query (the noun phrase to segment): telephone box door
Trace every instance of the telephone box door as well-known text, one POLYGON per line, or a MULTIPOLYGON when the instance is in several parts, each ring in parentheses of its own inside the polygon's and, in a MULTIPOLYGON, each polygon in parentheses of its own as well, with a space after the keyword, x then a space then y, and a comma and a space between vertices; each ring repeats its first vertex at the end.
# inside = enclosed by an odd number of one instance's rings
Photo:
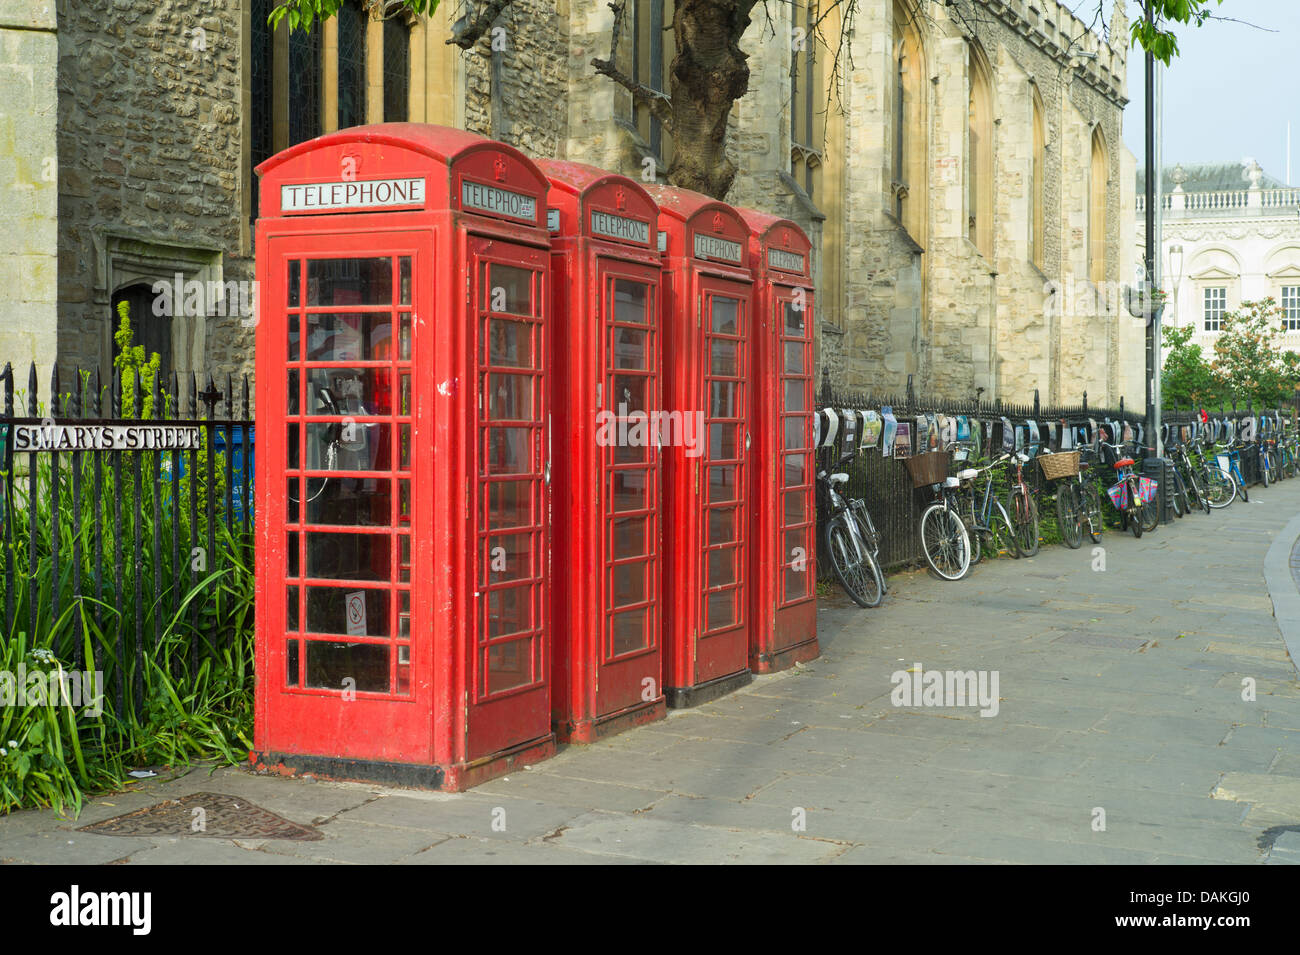
POLYGON ((431 761, 430 645, 411 635, 429 632, 419 606, 425 582, 411 579, 412 488, 437 461, 416 461, 412 455, 414 315, 427 310, 422 283, 432 264, 428 234, 393 232, 270 239, 259 335, 259 400, 285 412, 284 432, 259 436, 259 474, 275 477, 258 488, 266 512, 258 516, 267 536, 259 542, 259 560, 271 561, 268 578, 284 590, 266 594, 267 686, 261 688, 271 718, 261 723, 278 735, 260 745, 344 757, 405 762, 431 761))
POLYGON ((648 688, 652 698, 660 694, 660 626, 659 431, 650 415, 661 408, 657 322, 659 272, 655 268, 601 257, 597 271, 604 353, 601 410, 610 414, 614 440, 601 441, 605 496, 603 625, 597 682, 596 714, 605 715, 637 705, 648 688))
POLYGON ((749 441, 749 343, 750 303, 749 286, 701 275, 698 285, 702 344, 705 433, 698 488, 701 525, 700 622, 695 679, 696 684, 745 670, 748 658, 747 605, 748 554, 747 543, 748 516, 746 458, 749 441))
POLYGON ((474 568, 475 604, 469 671, 468 755, 471 760, 550 734, 549 666, 548 523, 549 428, 544 375, 548 347, 546 270, 548 251, 498 240, 467 236, 467 257, 476 400, 473 470, 474 553, 468 565, 474 568))

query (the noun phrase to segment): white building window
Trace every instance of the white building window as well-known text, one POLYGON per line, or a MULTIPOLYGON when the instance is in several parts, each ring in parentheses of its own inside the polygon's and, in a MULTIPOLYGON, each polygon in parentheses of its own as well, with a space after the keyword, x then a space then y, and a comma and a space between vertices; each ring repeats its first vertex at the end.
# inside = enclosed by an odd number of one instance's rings
POLYGON ((1222 327, 1222 322, 1226 307, 1226 287, 1206 287, 1204 291, 1204 331, 1220 331, 1222 327))
POLYGON ((1300 330, 1300 284, 1291 286, 1282 286, 1281 291, 1282 326, 1284 331, 1295 331, 1300 330))

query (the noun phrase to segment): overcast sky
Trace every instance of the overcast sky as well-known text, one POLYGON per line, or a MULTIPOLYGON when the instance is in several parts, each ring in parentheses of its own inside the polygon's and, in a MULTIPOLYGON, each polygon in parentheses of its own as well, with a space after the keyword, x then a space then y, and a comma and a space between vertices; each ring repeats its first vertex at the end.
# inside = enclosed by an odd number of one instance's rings
MULTIPOLYGON (((1267 173, 1286 180, 1286 126, 1289 119, 1292 129, 1291 184, 1300 179, 1300 3, 1295 0, 1223 0, 1215 15, 1243 20, 1277 32, 1264 32, 1245 23, 1210 21, 1200 28, 1188 27, 1178 31, 1180 53, 1164 75, 1164 164, 1242 160, 1245 156, 1255 158, 1267 173)), ((1124 139, 1141 167, 1144 162, 1144 53, 1138 47, 1130 51, 1128 78, 1129 103, 1124 114, 1124 139)), ((1085 8, 1073 0, 1069 3, 1083 16, 1085 8)), ((1095 0, 1086 0, 1085 9, 1095 10, 1095 0)), ((1130 3, 1130 16, 1137 16, 1135 4, 1130 3)))

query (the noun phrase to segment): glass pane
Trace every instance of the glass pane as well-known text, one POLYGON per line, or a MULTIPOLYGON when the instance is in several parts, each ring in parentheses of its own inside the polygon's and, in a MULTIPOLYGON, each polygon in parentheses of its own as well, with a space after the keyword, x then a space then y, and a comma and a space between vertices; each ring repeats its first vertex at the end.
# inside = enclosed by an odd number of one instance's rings
POLYGON ((411 293, 412 261, 410 256, 404 256, 399 259, 399 304, 408 305, 412 304, 411 293))
POLYGON ((532 404, 533 378, 529 376, 509 374, 492 374, 488 376, 489 417, 494 420, 532 420, 533 412, 532 404))
POLYGON ((505 528, 531 525, 532 481, 495 481, 488 484, 488 525, 493 528, 505 528))
POLYGON ((807 513, 807 491, 802 491, 785 493, 785 523, 790 524, 802 523, 808 520, 807 513))
POLYGON ((708 586, 712 587, 729 585, 736 583, 736 548, 726 548, 708 552, 708 586))
POLYGON ((489 267, 488 311, 529 316, 533 314, 532 303, 534 271, 493 263, 489 267))
POLYGON ((803 416, 785 418, 784 435, 785 442, 784 447, 788 450, 801 449, 806 446, 807 422, 803 416))
POLYGON ((493 584, 521 580, 533 576, 532 561, 531 532, 521 534, 497 535, 487 538, 485 559, 488 583, 493 584))
MULTIPOLYGON (((640 429, 636 426, 638 422, 628 422, 628 436, 626 442, 615 444, 613 457, 614 463, 620 465, 645 463, 648 459, 652 439, 647 429, 644 440, 639 437, 634 441, 632 437, 633 433, 640 434, 640 429)), ((644 425, 648 428, 648 421, 639 421, 644 425)), ((618 441, 618 434, 613 437, 618 441)))
POLYGON ((798 571, 788 568, 784 571, 785 583, 785 591, 784 596, 787 601, 804 597, 808 595, 809 575, 806 570, 798 571))
POLYGON ((716 334, 738 335, 738 301, 717 296, 711 298, 712 319, 711 330, 716 334))
POLYGON ((532 640, 520 640, 495 645, 486 649, 488 686, 490 692, 499 692, 526 685, 532 682, 532 640))
POLYGON ((390 591, 383 589, 365 589, 349 590, 343 587, 307 587, 305 631, 354 636, 391 636, 389 615, 390 591))
POLYGON ((307 405, 309 414, 359 417, 372 416, 387 416, 393 413, 392 402, 393 372, 386 368, 312 368, 307 370, 309 399, 307 405))
POLYGON ((803 375, 805 371, 804 364, 805 345, 801 343, 793 343, 787 342, 784 346, 784 371, 789 374, 803 375))
POLYGON ((386 313, 316 313, 307 316, 307 343, 305 359, 309 361, 391 361, 391 316, 386 313))
POLYGON ((298 686, 299 680, 299 640, 288 640, 287 644, 286 667, 286 685, 292 687, 298 686))
POLYGON ((709 443, 711 460, 734 459, 738 457, 739 447, 739 426, 731 424, 719 425, 709 425, 709 443))
POLYGON ((620 470, 612 473, 613 510, 617 512, 637 510, 644 510, 647 506, 647 473, 642 470, 620 470))
POLYGON ((646 517, 634 517, 632 518, 617 518, 613 520, 611 557, 615 560, 647 555, 646 517))
POLYGON ((785 401, 784 410, 792 412, 805 411, 806 383, 802 380, 787 380, 784 384, 785 401))
POLYGON ((307 453, 306 468, 314 470, 349 471, 386 471, 391 468, 392 426, 388 424, 356 422, 316 422, 307 424, 307 453))
POLYGON ((288 307, 293 308, 300 306, 301 286, 301 262, 297 260, 288 261, 287 293, 288 297, 288 307))
POLYGON ((714 544, 735 542, 737 538, 736 531, 736 516, 737 512, 735 508, 710 508, 709 513, 709 528, 708 541, 710 545, 714 544))
POLYGON ((384 693, 389 691, 389 667, 390 649, 385 645, 314 641, 308 641, 306 685, 312 688, 384 693))
POLYGON ((309 532, 307 536, 307 576, 319 578, 361 580, 391 580, 391 539, 388 535, 309 532))
POLYGON ((722 381, 710 383, 710 393, 711 397, 709 415, 713 418, 732 418, 736 417, 738 383, 722 381))
POLYGON ((615 607, 644 602, 647 598, 647 563, 643 561, 617 565, 612 568, 612 587, 615 607))
POLYGON ((405 471, 409 471, 411 464, 411 457, 412 445, 410 424, 400 424, 398 428, 398 469, 405 471))
POLYGON ((501 319, 489 321, 489 349, 486 361, 491 365, 529 368, 533 367, 532 342, 532 323, 501 319))
POLYGON ((410 313, 404 312, 400 314, 399 325, 399 359, 405 361, 411 360, 411 317, 410 313))
POLYGON ((714 340, 711 344, 711 374, 734 377, 738 375, 738 367, 737 354, 738 342, 730 340, 714 340))
POLYGON ((805 526, 783 532, 784 544, 783 563, 789 563, 809 557, 809 529, 805 526))
POLYGON ((735 623, 734 600, 735 590, 730 590, 709 595, 707 599, 707 630, 715 630, 735 623))
POLYGON ((532 628, 531 600, 534 588, 530 585, 491 590, 487 594, 488 634, 490 638, 528 631, 532 628))
POLYGON ((412 414, 411 388, 411 374, 402 374, 400 377, 400 399, 398 411, 398 415, 408 416, 412 414))
POLYGON ((785 475, 784 486, 791 487, 804 485, 808 479, 806 455, 785 455, 785 475))
POLYGON ((387 305, 392 303, 392 259, 386 257, 312 260, 308 261, 307 306, 358 305, 387 305))
POLYGON ((319 477, 306 479, 306 521, 313 524, 384 527, 390 525, 392 517, 392 482, 388 480, 342 477, 319 477))
POLYGON ((617 369, 647 369, 648 332, 639 329, 617 328, 612 331, 614 344, 613 367, 617 369))
POLYGON ((649 309, 649 290, 646 284, 625 279, 615 279, 614 284, 614 321, 622 323, 649 324, 650 320, 649 309))
POLYGON ((737 469, 736 465, 709 467, 709 492, 708 499, 710 503, 717 502, 724 502, 736 500, 737 469))
POLYGON ((620 417, 634 411, 650 411, 647 398, 649 390, 649 380, 646 376, 634 375, 614 375, 611 393, 612 409, 620 417))
POLYGON ((299 334, 300 330, 299 325, 300 320, 297 314, 288 316, 288 361, 299 361, 299 334))
POLYGON ((299 630, 299 588, 295 586, 287 586, 286 591, 286 630, 295 631, 299 630))
POLYGON ((796 310, 793 302, 783 302, 785 334, 789 337, 804 337, 804 317, 806 313, 804 310, 796 310))
POLYGON ((301 479, 297 477, 287 479, 287 522, 293 524, 299 521, 299 502, 301 498, 301 479))
POLYGON ((616 656, 644 649, 647 645, 649 608, 641 608, 622 611, 613 615, 611 626, 611 647, 612 655, 616 656))
POLYGON ((288 371, 287 394, 287 414, 291 416, 298 414, 300 395, 300 374, 298 369, 295 368, 288 371))
POLYGON ((400 581, 405 583, 410 581, 411 560, 410 537, 406 535, 399 535, 398 539, 399 543, 399 575, 400 581))
POLYGON ((489 473, 497 474, 530 472, 533 468, 533 456, 531 452, 533 430, 528 428, 495 427, 487 429, 485 438, 486 442, 485 467, 489 473))

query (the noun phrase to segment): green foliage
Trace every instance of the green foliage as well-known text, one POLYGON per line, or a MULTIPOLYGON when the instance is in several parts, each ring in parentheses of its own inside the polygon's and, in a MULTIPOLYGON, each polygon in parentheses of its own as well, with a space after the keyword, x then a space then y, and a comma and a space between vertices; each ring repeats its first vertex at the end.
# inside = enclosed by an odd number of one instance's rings
POLYGON ((1257 302, 1243 302, 1241 308, 1224 316, 1222 329, 1214 344, 1215 358, 1212 366, 1215 377, 1223 384, 1225 393, 1242 399, 1253 399, 1255 407, 1273 407, 1293 397, 1300 380, 1296 373, 1300 358, 1294 351, 1283 352, 1281 347, 1282 325, 1282 309, 1271 297, 1257 302))
POLYGON ((1165 406, 1199 407, 1218 402, 1226 397, 1223 384, 1215 377, 1212 367, 1203 354, 1201 346, 1190 341, 1196 329, 1191 325, 1180 327, 1165 325, 1162 329, 1163 343, 1169 350, 1163 361, 1161 377, 1162 398, 1165 406))
POLYGON ((158 352, 146 357, 144 346, 132 344, 134 337, 130 319, 128 302, 122 300, 116 308, 121 324, 113 336, 120 352, 114 360, 114 366, 121 379, 122 413, 124 417, 136 417, 135 377, 138 372, 143 396, 140 417, 152 417, 154 413, 155 384, 160 372, 160 357, 158 352))
POLYGON ((1130 26, 1132 44, 1141 47, 1167 66, 1179 52, 1176 35, 1165 26, 1171 23, 1200 26, 1214 15, 1214 11, 1223 0, 1139 0, 1140 14, 1130 26), (1153 22, 1148 23, 1145 17, 1148 6, 1153 14, 1153 22))
MULTIPOLYGON (((300 28, 308 31, 315 21, 328 19, 336 15, 345 0, 282 0, 272 10, 267 21, 274 29, 286 18, 291 32, 300 28)), ((395 11, 406 11, 418 15, 433 15, 438 7, 440 0, 401 0, 387 4, 374 0, 363 0, 363 5, 373 10, 378 8, 391 17, 395 11)))
MULTIPOLYGON (((206 516, 208 494, 222 501, 225 461, 215 456, 213 487, 207 482, 207 446, 187 460, 187 474, 152 478, 171 457, 168 453, 85 454, 74 464, 66 454, 60 459, 58 507, 54 507, 52 455, 37 455, 34 470, 13 480, 6 561, 14 570, 14 619, 9 633, 0 632, 0 671, 16 673, 20 664, 29 672, 103 671, 102 706, 94 712, 48 700, 0 708, 0 813, 31 806, 80 809, 85 794, 120 787, 132 766, 186 763, 199 758, 238 762, 251 746, 253 687, 253 543, 240 524, 226 526, 221 505, 210 529, 206 516), (206 547, 210 530, 216 551, 195 556, 192 546, 206 547), (134 492, 136 467, 142 476, 138 501, 134 492), (141 541, 139 564, 134 558, 136 535, 141 541), (143 600, 136 608, 137 577, 143 600), (81 491, 74 501, 74 479, 81 491)), ((135 369, 157 368, 157 355, 146 362, 143 349, 133 345, 128 317, 123 307, 118 370, 133 381, 135 369)), ((152 412, 152 381, 142 373, 141 415, 152 412)), ((123 402, 124 416, 135 416, 135 396, 123 402)))

